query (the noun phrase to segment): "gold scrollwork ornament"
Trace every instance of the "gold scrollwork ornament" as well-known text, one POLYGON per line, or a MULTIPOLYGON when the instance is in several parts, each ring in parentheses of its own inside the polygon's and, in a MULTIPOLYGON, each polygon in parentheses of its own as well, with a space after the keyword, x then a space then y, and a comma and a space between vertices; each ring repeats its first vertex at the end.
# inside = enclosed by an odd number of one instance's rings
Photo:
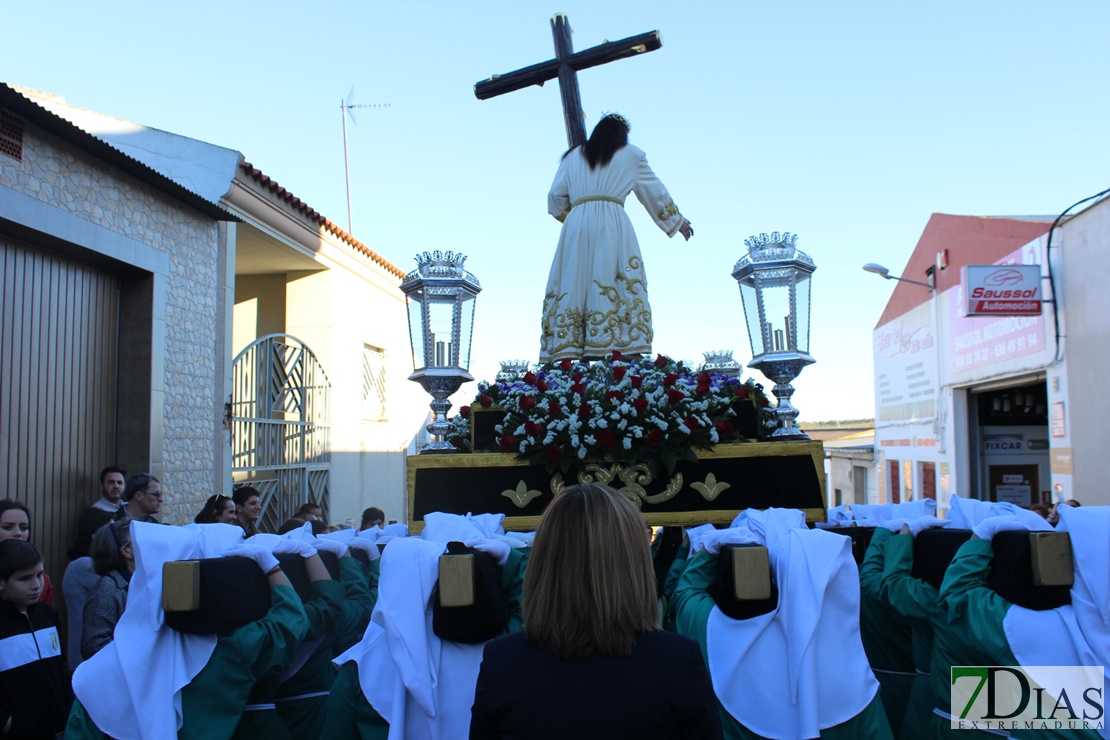
MULTIPOLYGON (((675 474, 668 482, 663 491, 657 494, 649 495, 645 487, 654 482, 654 477, 646 464, 625 465, 620 463, 605 464, 589 463, 577 476, 578 483, 583 484, 597 483, 611 485, 618 480, 625 485, 617 488, 636 504, 638 508, 642 508, 644 502, 651 504, 662 503, 676 496, 683 486, 683 475, 675 474)), ((551 480, 551 490, 554 495, 566 487, 562 474, 556 473, 551 480)))

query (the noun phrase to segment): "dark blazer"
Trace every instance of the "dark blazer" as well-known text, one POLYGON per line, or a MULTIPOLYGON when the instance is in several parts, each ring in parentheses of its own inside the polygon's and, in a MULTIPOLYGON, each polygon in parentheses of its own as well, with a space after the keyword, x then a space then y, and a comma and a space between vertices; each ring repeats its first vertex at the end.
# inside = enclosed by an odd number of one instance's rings
POLYGON ((674 633, 659 631, 638 636, 632 654, 618 658, 599 656, 565 661, 530 643, 521 631, 492 640, 485 646, 472 713, 470 738, 526 738, 533 740, 548 738, 604 739, 627 738, 720 738, 722 733, 715 695, 697 643, 674 633))

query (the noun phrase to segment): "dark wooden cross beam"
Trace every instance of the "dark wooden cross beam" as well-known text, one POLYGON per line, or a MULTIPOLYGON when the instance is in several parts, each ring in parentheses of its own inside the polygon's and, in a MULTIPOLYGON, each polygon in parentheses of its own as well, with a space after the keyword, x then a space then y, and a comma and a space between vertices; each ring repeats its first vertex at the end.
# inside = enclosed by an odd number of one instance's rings
POLYGON ((613 42, 608 42, 577 53, 573 52, 570 27, 565 14, 555 14, 551 20, 556 55, 555 59, 484 80, 475 84, 474 89, 477 99, 484 100, 533 85, 541 86, 548 80, 558 78, 559 82, 569 148, 585 143, 586 137, 580 94, 576 75, 577 71, 659 49, 662 45, 659 31, 653 31, 613 42))

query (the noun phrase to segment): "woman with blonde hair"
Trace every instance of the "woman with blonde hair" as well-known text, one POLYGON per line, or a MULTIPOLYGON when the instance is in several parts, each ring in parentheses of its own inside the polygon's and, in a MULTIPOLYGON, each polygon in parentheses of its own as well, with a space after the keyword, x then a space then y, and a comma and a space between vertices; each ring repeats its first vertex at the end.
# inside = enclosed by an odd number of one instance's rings
POLYGON ((709 678, 696 643, 679 635, 659 630, 655 579, 642 514, 628 498, 605 485, 578 485, 562 490, 550 504, 538 524, 524 583, 523 630, 487 643, 477 683, 470 730, 470 738, 721 738, 721 724, 709 678))

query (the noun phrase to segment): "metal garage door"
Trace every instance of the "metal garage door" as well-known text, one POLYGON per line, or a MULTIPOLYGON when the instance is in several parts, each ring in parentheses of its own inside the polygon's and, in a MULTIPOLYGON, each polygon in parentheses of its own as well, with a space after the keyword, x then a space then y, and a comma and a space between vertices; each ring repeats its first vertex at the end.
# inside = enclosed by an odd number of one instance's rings
POLYGON ((117 277, 0 236, 0 486, 0 498, 9 497, 25 502, 32 511, 32 541, 42 551, 60 601, 61 577, 67 563, 65 552, 74 539, 77 518, 97 497, 97 473, 115 460, 117 345, 119 286, 117 277))

